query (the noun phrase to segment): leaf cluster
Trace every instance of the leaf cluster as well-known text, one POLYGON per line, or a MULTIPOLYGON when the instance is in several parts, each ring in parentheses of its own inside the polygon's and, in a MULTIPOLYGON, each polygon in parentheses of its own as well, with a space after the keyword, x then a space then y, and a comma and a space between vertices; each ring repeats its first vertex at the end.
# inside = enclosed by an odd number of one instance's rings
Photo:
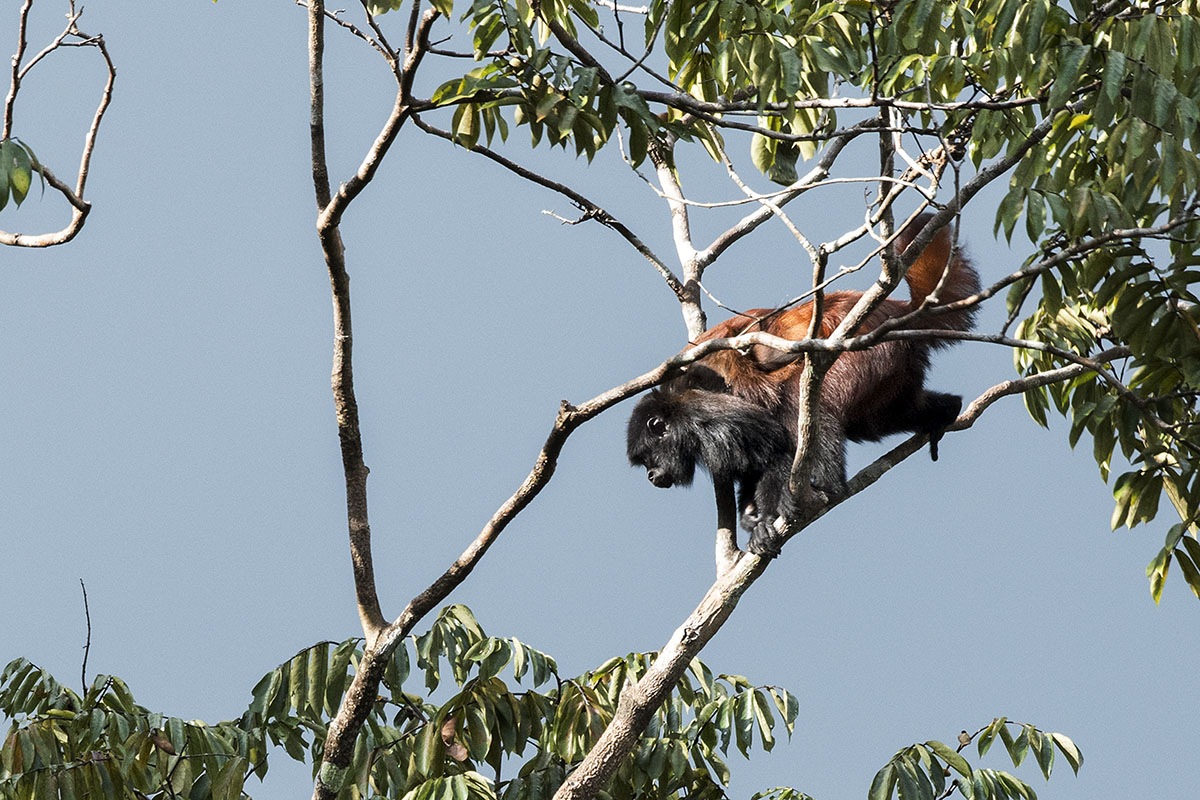
POLYGON ((45 179, 42 175, 39 163, 33 151, 28 145, 16 138, 11 138, 0 141, 0 211, 6 206, 10 198, 19 206, 24 201, 32 182, 33 173, 37 173, 42 182, 43 192, 45 187, 45 179))
POLYGON ((1014 767, 1019 767, 1031 752, 1045 779, 1049 780, 1054 765, 1056 749, 1067 761, 1076 774, 1083 761, 1082 755, 1071 739, 1062 734, 1044 732, 1031 725, 1012 722, 1000 716, 972 737, 963 736, 964 744, 956 750, 937 740, 911 745, 901 750, 876 774, 868 794, 869 800, 889 800, 893 795, 903 800, 931 800, 947 796, 956 790, 969 800, 1036 800, 1036 793, 1027 783, 1007 772, 986 768, 972 768, 960 753, 972 739, 976 740, 979 757, 983 757, 997 738, 1002 741, 1014 767), (1020 728, 1015 737, 1009 726, 1020 728))
MULTIPOLYGON (((1049 135, 1032 147, 1016 168, 996 216, 996 227, 1010 237, 1022 215, 1027 235, 1041 250, 1027 261, 1041 272, 1015 285, 1009 295, 1010 312, 1017 316, 1029 296, 1039 297, 1035 309, 1020 325, 1019 336, 1052 346, 1044 351, 1017 350, 1016 365, 1025 375, 1058 368, 1114 345, 1128 354, 1101 374, 1094 371, 1025 394, 1028 412, 1044 426, 1051 406, 1070 420, 1071 445, 1089 432, 1100 473, 1107 480, 1117 458, 1130 467, 1115 478, 1113 528, 1154 520, 1165 491, 1182 519, 1148 570, 1156 601, 1173 555, 1189 585, 1200 597, 1200 573, 1187 549, 1185 534, 1200 510, 1200 423, 1196 401, 1200 394, 1200 308, 1197 304, 1200 178, 1200 25, 1195 2, 1177 2, 1096 18, 1088 7, 1024 3, 1019 11, 1043 14, 1040 37, 1057 46, 1053 75, 1030 75, 1049 89, 1045 106, 1022 111, 1022 127, 1031 128, 1036 114, 1055 114, 1049 135)), ((986 151, 999 148, 1008 134, 997 129, 986 151)))
MULTIPOLYGON (((592 747, 614 715, 622 691, 645 672, 654 654, 630 653, 573 678, 562 677, 553 658, 513 638, 488 637, 465 605, 444 608, 430 630, 397 649, 382 678, 387 694, 376 698, 357 743, 346 798, 378 796, 422 800, 546 800, 592 747), (410 686, 419 674, 421 689, 410 686)), ((310 646, 263 677, 254 688, 252 702, 239 719, 212 725, 157 715, 136 704, 119 678, 100 676, 82 698, 24 659, 11 662, 0 681, 0 712, 13 720, 1 753, 0 797, 120 797, 134 791, 146 796, 241 797, 247 775, 265 776, 269 748, 281 746, 290 758, 319 765, 325 734, 362 658, 358 639, 310 646)), ((731 772, 724 761, 731 747, 747 757, 756 742, 771 750, 779 724, 790 736, 798 713, 797 699, 780 687, 755 687, 741 676, 715 675, 697 659, 652 721, 606 793, 607 798, 722 797, 731 772)), ((778 800, 801 798, 796 790, 776 789, 778 800)))
POLYGON ((212 725, 156 714, 135 703, 127 685, 115 676, 98 675, 82 697, 24 658, 11 661, 0 675, 0 713, 13 720, 0 751, 0 798, 112 798, 136 796, 213 798, 217 800, 235 800, 242 796, 242 786, 248 770, 262 776, 266 771, 266 747, 260 732, 230 721, 212 725))

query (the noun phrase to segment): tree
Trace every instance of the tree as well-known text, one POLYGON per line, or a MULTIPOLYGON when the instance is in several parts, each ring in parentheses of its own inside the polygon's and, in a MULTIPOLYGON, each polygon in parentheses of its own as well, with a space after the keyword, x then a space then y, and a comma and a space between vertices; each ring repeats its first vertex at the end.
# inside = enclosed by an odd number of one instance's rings
MULTIPOLYGON (((707 351, 758 342, 804 356, 810 367, 803 409, 811 409, 828 355, 891 338, 946 334, 885 328, 853 336, 854 320, 828 340, 770 341, 757 334, 695 347, 585 404, 564 405, 530 476, 453 566, 393 620, 384 616, 376 595, 366 507, 366 476, 352 375, 349 287, 339 225, 407 123, 455 142, 569 199, 651 261, 679 303, 691 339, 705 328, 701 281, 717 258, 773 217, 781 220, 811 263, 812 284, 801 300, 881 257, 881 279, 865 296, 858 318, 895 287, 906 264, 889 249, 897 203, 936 208, 935 225, 949 224, 984 187, 1003 176, 1011 180, 995 225, 1011 237, 1020 218, 1035 248, 1025 265, 962 303, 973 306, 1009 290, 1009 319, 999 332, 954 337, 1014 349, 1022 376, 998 384, 970 405, 955 427, 967 428, 1000 396, 1021 393, 1035 418, 1045 423, 1050 403, 1072 417, 1072 444, 1087 430, 1106 479, 1118 442, 1130 468, 1116 480, 1116 525, 1151 521, 1165 490, 1181 516, 1149 570, 1156 600, 1172 559, 1195 592, 1200 593, 1194 525, 1199 491, 1194 472, 1197 307, 1194 295, 1196 85, 1194 11, 1190 3, 1125 7, 1012 2, 770 5, 724 2, 653 4, 644 10, 480 2, 467 13, 472 53, 456 53, 430 41, 450 5, 413 6, 397 49, 373 15, 358 27, 314 3, 309 6, 313 176, 319 212, 318 233, 335 294, 334 385, 358 604, 366 645, 337 715, 323 735, 323 762, 315 797, 333 796, 348 784, 351 766, 368 764, 361 731, 401 640, 463 580, 507 525, 547 484, 566 438, 582 423, 674 373, 707 351), (672 269, 630 227, 574 189, 530 171, 479 142, 506 138, 510 123, 529 126, 534 143, 569 145, 590 158, 615 139, 633 168, 647 164, 670 211, 678 266, 672 269), (323 46, 328 18, 381 53, 396 79, 396 97, 389 118, 355 174, 334 191, 325 158, 323 46), (695 205, 684 191, 685 151, 698 145, 725 168, 750 211, 704 247, 690 234, 695 205), (783 210, 794 199, 847 181, 880 187, 851 214, 865 223, 820 243, 783 210), (439 86, 426 101, 414 92, 419 71, 430 57, 470 55, 480 66, 439 86), (753 166, 785 189, 770 194, 750 189, 733 162, 748 144, 753 166), (873 139, 878 167, 865 174, 837 163, 873 139), (625 22, 644 17, 644 44, 626 45, 625 22), (829 259, 869 240, 842 270, 828 276, 829 259), (451 112, 447 131, 428 121, 442 108, 451 112), (611 13, 617 34, 606 34, 599 12, 611 13)), ((736 550, 728 498, 719 492, 718 578, 708 596, 622 696, 603 735, 562 757, 574 767, 557 794, 590 797, 604 789, 706 644, 768 562, 736 550)), ((943 761, 964 768, 964 794, 1023 796, 1027 787, 960 766, 948 747, 906 749, 879 773, 872 795, 933 796, 943 761)), ((1015 763, 1031 747, 1048 775, 1054 745, 1077 767, 1074 745, 1028 726, 1006 743, 1015 763)), ((915 436, 858 473, 843 504, 925 444, 915 436)), ((423 727, 427 747, 454 750, 456 725, 423 727)), ((484 784, 445 786, 439 774, 418 770, 431 781, 421 791, 488 792, 484 784)), ((336 674, 320 654, 288 674, 336 674)), ((287 711, 301 713, 308 676, 290 690, 287 711)), ((980 749, 1008 729, 1001 720, 979 730, 980 749)), ((830 509, 793 522, 793 535, 830 509)), ((804 484, 803 437, 794 478, 804 484)), ((276 703, 268 682, 256 703, 276 703)), ((767 707, 743 700, 743 713, 767 707)), ((34 675, 18 664, 9 677, 34 675)), ((141 732, 152 745, 156 725, 141 732)))

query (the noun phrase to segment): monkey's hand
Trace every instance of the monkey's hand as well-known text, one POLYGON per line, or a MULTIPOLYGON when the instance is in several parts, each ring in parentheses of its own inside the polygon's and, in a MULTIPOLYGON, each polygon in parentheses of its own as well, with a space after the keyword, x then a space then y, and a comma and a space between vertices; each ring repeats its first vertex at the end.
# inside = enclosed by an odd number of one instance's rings
POLYGON ((940 431, 929 434, 929 448, 931 460, 935 462, 938 460, 938 444, 944 433, 944 431, 940 431))
POLYGON ((758 507, 752 502, 745 505, 741 512, 739 521, 742 528, 747 531, 753 533, 762 520, 762 515, 758 507))

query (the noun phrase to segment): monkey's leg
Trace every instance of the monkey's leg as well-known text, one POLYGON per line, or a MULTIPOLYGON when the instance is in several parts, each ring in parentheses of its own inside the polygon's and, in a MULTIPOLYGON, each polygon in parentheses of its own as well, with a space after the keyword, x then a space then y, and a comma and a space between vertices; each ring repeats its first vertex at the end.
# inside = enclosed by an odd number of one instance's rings
POLYGON ((782 452, 779 458, 765 471, 756 484, 752 503, 748 504, 742 515, 742 523, 751 533, 748 544, 749 551, 765 557, 778 556, 784 540, 783 534, 789 520, 794 517, 794 503, 788 487, 790 472, 790 457, 782 452), (752 507, 754 513, 748 513, 752 507))
POLYGON ((758 511, 748 546, 751 552, 770 557, 778 555, 787 537, 787 528, 810 510, 824 505, 846 491, 844 426, 840 418, 831 411, 821 409, 816 437, 811 444, 809 484, 794 494, 789 487, 793 452, 784 454, 765 470, 758 483, 754 503, 758 511))
MULTIPOLYGON (((755 473, 748 473, 740 477, 738 489, 738 504, 739 520, 743 528, 748 531, 752 531, 763 514, 764 508, 760 494, 759 486, 762 475, 755 473)), ((769 512, 770 506, 765 507, 769 512)))
POLYGON ((843 423, 837 414, 822 408, 819 413, 819 425, 817 435, 812 445, 815 449, 814 457, 810 459, 811 469, 810 481, 814 489, 826 496, 817 498, 822 503, 832 498, 844 494, 847 488, 846 467, 846 440, 843 423))
POLYGON ((715 549, 717 575, 723 574, 735 565, 741 554, 737 544, 737 528, 738 510, 735 498, 734 483, 732 479, 721 476, 713 476, 714 489, 717 513, 717 531, 715 549))

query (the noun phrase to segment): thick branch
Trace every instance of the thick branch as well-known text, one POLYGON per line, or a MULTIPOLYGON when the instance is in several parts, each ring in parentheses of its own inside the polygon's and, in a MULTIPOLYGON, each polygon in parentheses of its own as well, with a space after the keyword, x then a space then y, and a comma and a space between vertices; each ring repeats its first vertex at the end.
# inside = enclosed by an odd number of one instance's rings
POLYGON ((684 277, 684 291, 679 297, 682 312, 689 339, 698 338, 706 328, 707 324, 701 301, 700 287, 705 267, 708 262, 693 246, 688 209, 676 171, 673 149, 675 138, 672 134, 664 133, 662 139, 653 139, 649 144, 648 155, 655 168, 660 186, 660 195, 666 199, 669 209, 672 235, 677 255, 684 277))
POLYGON ((642 678, 622 691, 615 716, 581 764, 573 770, 554 796, 554 800, 589 800, 605 787, 622 760, 629 754, 656 710, 668 696, 691 662, 730 616, 743 593, 765 571, 769 560, 747 553, 718 577, 697 607, 671 636, 642 678))
POLYGON ((353 385, 352 349, 353 343, 348 273, 346 269, 343 244, 335 222, 329 221, 326 211, 331 204, 327 162, 325 153, 323 63, 325 9, 322 0, 309 0, 310 98, 311 102, 310 133, 313 183, 319 211, 318 233, 331 284, 334 316, 334 350, 331 380, 346 487, 347 512, 351 557, 360 622, 369 646, 386 624, 379 603, 375 585, 371 550, 366 483, 369 471, 364 462, 357 405, 353 385))

